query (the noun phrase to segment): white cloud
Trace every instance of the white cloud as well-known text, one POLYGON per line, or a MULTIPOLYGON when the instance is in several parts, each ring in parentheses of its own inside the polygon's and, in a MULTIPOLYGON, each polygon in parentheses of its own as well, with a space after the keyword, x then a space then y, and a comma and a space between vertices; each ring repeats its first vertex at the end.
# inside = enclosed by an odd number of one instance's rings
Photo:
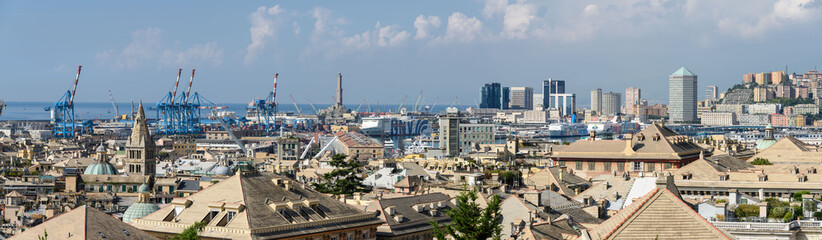
POLYGON ((410 38, 410 34, 406 31, 400 31, 398 25, 394 25, 382 27, 381 28, 379 23, 377 23, 378 33, 378 38, 377 45, 381 47, 389 46, 394 47, 399 46, 403 44, 410 38))
POLYGON ((332 16, 332 12, 326 8, 316 7, 312 12, 312 16, 315 20, 314 27, 311 38, 312 41, 321 41, 325 38, 329 36, 334 37, 340 37, 344 33, 340 26, 345 24, 348 22, 343 18, 337 18, 332 16))
POLYGON ((250 34, 251 42, 247 47, 247 52, 244 59, 246 65, 255 60, 258 52, 262 51, 265 47, 266 42, 272 37, 276 38, 275 33, 278 22, 270 16, 278 16, 285 11, 278 5, 275 6, 268 8, 264 6, 259 7, 255 12, 251 13, 250 18, 252 25, 250 29, 250 34))
POLYGON ((508 5, 508 0, 487 0, 484 7, 483 11, 483 15, 487 18, 491 18, 496 15, 496 14, 505 12, 508 5))
POLYGON ((400 30, 398 25, 383 26, 378 22, 376 25, 374 30, 368 30, 362 33, 353 35, 353 36, 343 38, 341 41, 342 45, 353 50, 364 50, 373 46, 380 47, 396 47, 404 44, 410 37, 410 33, 400 30))
POLYGON ((432 30, 438 29, 441 24, 440 18, 436 16, 429 16, 419 15, 414 22, 414 25, 416 29, 416 35, 413 39, 425 39, 430 35, 432 30))
POLYGON ((159 62, 164 65, 189 66, 193 66, 195 67, 200 64, 204 64, 221 65, 223 60, 223 49, 218 46, 216 42, 211 42, 204 44, 197 44, 185 50, 181 51, 166 50, 159 62))
POLYGON ((293 27, 293 31, 295 36, 299 36, 300 32, 301 32, 301 28, 299 24, 297 22, 294 22, 292 23, 293 27))
MULTIPOLYGON (((748 12, 736 13, 732 11, 717 21, 717 27, 721 33, 738 34, 744 37, 760 36, 771 30, 780 28, 786 25, 798 23, 804 23, 818 19, 822 11, 822 1, 818 0, 779 0, 771 5, 762 7, 766 10, 752 13, 748 12)), ((753 2, 744 4, 755 4, 758 2, 753 2)))
POLYGON ((107 64, 116 69, 125 69, 129 70, 138 68, 157 57, 162 46, 160 42, 162 31, 158 28, 151 27, 146 29, 137 30, 132 33, 132 41, 121 51, 110 49, 95 55, 95 59, 102 64, 107 64))
POLYGON ((583 15, 587 17, 599 15, 599 10, 597 5, 595 4, 590 4, 586 6, 583 11, 583 15))
POLYGON ((468 18, 465 14, 458 12, 454 12, 448 19, 448 23, 445 35, 437 39, 440 42, 457 42, 466 43, 471 42, 480 37, 483 26, 482 22, 475 17, 468 18))
POLYGON ((523 0, 505 7, 505 13, 503 17, 503 36, 510 38, 525 38, 527 37, 526 33, 529 29, 532 20, 536 19, 536 6, 526 3, 523 0))
POLYGON ((151 28, 137 30, 132 33, 132 40, 126 47, 121 50, 109 49, 95 55, 95 59, 99 64, 108 65, 114 69, 118 69, 133 70, 156 64, 158 67, 170 65, 174 65, 178 66, 185 65, 211 64, 216 66, 222 64, 223 58, 223 51, 216 42, 211 42, 204 44, 196 44, 184 50, 177 50, 166 46, 163 42, 162 30, 158 28, 149 27, 151 28))

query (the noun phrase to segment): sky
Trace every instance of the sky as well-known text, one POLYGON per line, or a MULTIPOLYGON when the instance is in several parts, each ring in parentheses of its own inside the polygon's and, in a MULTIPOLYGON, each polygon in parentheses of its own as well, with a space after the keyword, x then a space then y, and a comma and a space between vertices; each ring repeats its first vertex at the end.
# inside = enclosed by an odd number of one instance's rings
POLYGON ((822 0, 695 0, 531 1, 527 0, 411 1, 0 1, 0 100, 54 102, 72 86, 78 64, 83 66, 75 102, 107 102, 109 89, 118 101, 141 100, 155 103, 174 87, 178 67, 184 69, 183 84, 188 80, 192 68, 197 70, 192 90, 216 103, 244 103, 270 93, 275 73, 279 73, 277 102, 290 104, 289 94, 298 102, 330 103, 335 92, 337 72, 342 72, 346 104, 357 104, 367 97, 371 103, 414 102, 422 90, 422 104, 448 104, 454 101, 470 106, 480 101, 478 92, 484 83, 499 82, 506 86, 531 86, 540 94, 542 81, 549 78, 566 80, 566 91, 577 94, 577 106, 589 106, 591 89, 620 92, 631 86, 642 88, 642 97, 653 103, 667 103, 668 76, 683 65, 699 76, 700 93, 710 84, 724 90, 741 81, 743 73, 784 70, 801 73, 822 65, 820 39, 822 0))

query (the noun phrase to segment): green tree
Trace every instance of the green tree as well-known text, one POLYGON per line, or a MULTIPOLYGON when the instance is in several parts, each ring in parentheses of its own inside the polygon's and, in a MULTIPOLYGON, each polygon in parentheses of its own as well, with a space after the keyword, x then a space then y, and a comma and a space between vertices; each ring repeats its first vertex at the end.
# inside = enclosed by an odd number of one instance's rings
POLYGON ((330 165, 336 168, 332 171, 323 175, 324 183, 314 183, 314 189, 322 193, 341 194, 352 194, 355 192, 365 192, 364 185, 362 185, 362 178, 358 176, 362 169, 363 165, 352 159, 346 161, 347 156, 343 154, 332 155, 330 165))
POLYGON ((755 205, 747 204, 741 204, 737 206, 737 207, 734 211, 735 215, 740 218, 745 217, 755 217, 759 215, 759 207, 755 205))
POLYGON ((773 165, 768 159, 762 158, 756 158, 750 163, 753 165, 773 165))
POLYGON ((199 240, 198 233, 202 231, 206 225, 206 222, 196 222, 191 226, 187 228, 179 234, 171 238, 171 240, 199 240))
POLYGON ((434 228, 434 235, 436 239, 443 240, 448 236, 456 240, 482 240, 490 238, 500 240, 501 224, 501 215, 500 211, 501 199, 498 195, 494 195, 490 200, 487 207, 482 210, 476 201, 478 197, 478 193, 472 190, 461 193, 457 198, 456 207, 450 210, 446 213, 451 219, 451 224, 441 228, 435 220, 431 222, 434 228))
POLYGON ((802 201, 802 195, 811 194, 811 192, 806 190, 801 190, 803 191, 798 191, 794 193, 792 197, 793 197, 794 201, 802 201))

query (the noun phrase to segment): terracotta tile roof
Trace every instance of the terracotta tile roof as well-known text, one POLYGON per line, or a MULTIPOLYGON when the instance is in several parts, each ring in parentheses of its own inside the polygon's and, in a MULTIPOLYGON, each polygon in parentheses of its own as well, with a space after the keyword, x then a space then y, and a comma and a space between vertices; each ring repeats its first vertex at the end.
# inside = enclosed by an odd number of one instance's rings
POLYGON ((148 234, 94 208, 85 206, 82 206, 73 210, 55 217, 43 223, 14 236, 10 239, 38 239, 38 236, 43 236, 47 231, 49 239, 158 239, 148 234))
POLYGON ((732 239, 732 237, 719 230, 698 214, 667 189, 655 189, 650 192, 627 207, 589 232, 591 239, 732 239))

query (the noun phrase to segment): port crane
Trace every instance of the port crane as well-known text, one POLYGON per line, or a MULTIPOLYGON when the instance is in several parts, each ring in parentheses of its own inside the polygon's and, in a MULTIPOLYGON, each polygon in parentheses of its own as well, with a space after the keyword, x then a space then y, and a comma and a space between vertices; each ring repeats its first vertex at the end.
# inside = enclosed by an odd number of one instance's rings
POLYGON ((71 90, 67 90, 65 94, 54 104, 53 108, 49 109, 51 112, 51 121, 54 126, 53 136, 57 137, 62 137, 66 138, 70 137, 74 137, 78 134, 82 134, 84 130, 84 126, 75 122, 75 112, 73 103, 82 67, 83 66, 78 66, 78 70, 75 79, 74 84, 71 90))
POLYGON ((173 90, 168 92, 156 105, 157 117, 157 134, 162 135, 187 134, 198 134, 202 133, 201 114, 200 110, 207 106, 215 106, 215 104, 196 92, 192 93, 191 91, 196 69, 192 69, 192 73, 186 91, 177 96, 177 91, 182 70, 179 68, 176 82, 173 90))
POLYGON ((115 111, 115 119, 121 117, 118 106, 117 106, 115 101, 111 92, 111 90, 109 90, 108 93, 111 103, 115 111))
POLYGON ((417 112, 418 110, 418 106, 422 97, 423 91, 421 90, 416 101, 412 110, 413 112, 417 112))
POLYGON ((276 115, 278 112, 278 105, 276 102, 276 96, 278 77, 278 73, 275 73, 274 78, 274 82, 272 90, 266 97, 265 99, 258 99, 252 102, 248 108, 252 112, 257 115, 257 121, 264 130, 268 132, 274 132, 278 129, 277 124, 276 115))
POLYGON ((295 107, 295 108, 299 115, 303 115, 302 114, 301 110, 291 94, 289 94, 290 97, 295 107))
POLYGON ((315 114, 318 114, 319 112, 312 102, 311 103, 310 99, 307 99, 307 100, 309 104, 312 108, 313 109, 315 114))

